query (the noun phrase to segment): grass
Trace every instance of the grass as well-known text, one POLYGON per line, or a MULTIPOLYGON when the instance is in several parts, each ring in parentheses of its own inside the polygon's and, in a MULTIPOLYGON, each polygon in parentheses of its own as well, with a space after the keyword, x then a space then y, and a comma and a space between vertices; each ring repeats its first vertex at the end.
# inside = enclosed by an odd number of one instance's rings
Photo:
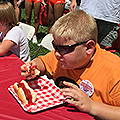
MULTIPOLYGON (((38 43, 40 43, 42 39, 47 33, 47 26, 43 26, 39 25, 38 34, 37 32, 38 43)), ((32 39, 29 43, 30 51, 30 55, 32 59, 39 46, 37 44, 33 44, 32 41, 32 39)), ((44 55, 49 52, 48 50, 42 47, 41 48, 36 57, 38 57, 40 55, 44 55)), ((22 12, 21 13, 21 21, 24 22, 25 22, 26 18, 25 9, 24 7, 22 8, 21 9, 22 12)), ((32 10, 32 14, 31 25, 34 26, 34 15, 33 14, 34 10, 32 10)))

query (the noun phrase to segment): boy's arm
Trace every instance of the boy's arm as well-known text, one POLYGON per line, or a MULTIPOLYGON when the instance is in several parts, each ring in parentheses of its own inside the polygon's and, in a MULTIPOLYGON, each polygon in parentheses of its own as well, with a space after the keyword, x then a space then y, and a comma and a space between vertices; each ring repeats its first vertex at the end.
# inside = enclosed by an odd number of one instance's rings
POLYGON ((100 119, 105 120, 120 120, 120 107, 113 106, 111 105, 106 105, 108 104, 98 102, 93 100, 79 88, 77 88, 79 87, 71 83, 67 82, 63 82, 63 84, 66 84, 64 85, 71 87, 69 88, 65 88, 61 89, 61 92, 63 92, 63 95, 68 96, 70 96, 74 98, 74 101, 67 99, 66 101, 71 104, 75 105, 77 107, 82 111, 86 112, 100 119))
POLYGON ((108 120, 120 120, 120 107, 113 106, 98 102, 94 101, 92 103, 92 108, 90 112, 90 114, 91 114, 101 119, 108 120))

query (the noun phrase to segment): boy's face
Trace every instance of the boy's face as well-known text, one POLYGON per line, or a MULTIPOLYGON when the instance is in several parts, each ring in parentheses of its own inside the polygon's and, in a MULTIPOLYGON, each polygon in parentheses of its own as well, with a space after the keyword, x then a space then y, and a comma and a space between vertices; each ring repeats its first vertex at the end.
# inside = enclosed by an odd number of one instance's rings
POLYGON ((55 45, 59 45, 61 46, 57 48, 63 49, 62 51, 60 50, 61 51, 57 50, 55 51, 55 55, 60 65, 63 69, 69 69, 82 68, 87 62, 88 64, 89 59, 88 55, 86 53, 86 47, 85 45, 86 43, 79 45, 74 46, 74 45, 72 44, 76 44, 73 40, 69 40, 69 41, 64 40, 64 38, 56 38, 58 39, 54 39, 54 43, 55 45), (74 47, 74 51, 73 49, 72 51, 70 47, 61 47, 64 45, 73 45, 74 47), (64 51, 68 50, 67 51, 67 52, 64 51))

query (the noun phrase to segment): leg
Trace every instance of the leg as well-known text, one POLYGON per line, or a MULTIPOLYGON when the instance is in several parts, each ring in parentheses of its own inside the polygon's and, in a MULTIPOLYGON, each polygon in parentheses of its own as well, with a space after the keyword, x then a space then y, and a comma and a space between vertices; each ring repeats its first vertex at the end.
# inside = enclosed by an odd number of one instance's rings
POLYGON ((34 13, 35 27, 35 31, 32 42, 35 43, 37 43, 37 36, 36 35, 38 31, 39 27, 39 16, 40 12, 41 4, 39 1, 38 3, 34 3, 34 13))
POLYGON ((62 3, 54 5, 54 11, 55 21, 60 17, 62 16, 64 11, 65 5, 62 3))
POLYGON ((51 5, 47 5, 47 12, 48 24, 48 33, 50 29, 54 23, 54 15, 53 11, 54 11, 52 6, 51 5))
POLYGON ((30 25, 31 24, 31 20, 32 10, 32 3, 31 3, 27 1, 25 1, 25 6, 26 18, 26 23, 30 25))
POLYGON ((117 31, 118 24, 109 22, 102 20, 96 19, 96 21, 98 28, 98 44, 99 44, 101 48, 105 48, 105 46, 111 47, 113 42, 117 39, 117 37, 118 29, 117 31))
POLYGON ((14 6, 17 19, 17 22, 19 22, 19 16, 18 18, 19 14, 19 7, 17 5, 17 0, 13 0, 12 5, 14 6))
POLYGON ((34 13, 35 25, 35 36, 37 34, 39 27, 39 17, 41 5, 40 1, 39 3, 35 3, 34 6, 34 13))
POLYGON ((15 9, 16 15, 18 22, 20 21, 21 17, 21 8, 20 7, 16 7, 15 9))

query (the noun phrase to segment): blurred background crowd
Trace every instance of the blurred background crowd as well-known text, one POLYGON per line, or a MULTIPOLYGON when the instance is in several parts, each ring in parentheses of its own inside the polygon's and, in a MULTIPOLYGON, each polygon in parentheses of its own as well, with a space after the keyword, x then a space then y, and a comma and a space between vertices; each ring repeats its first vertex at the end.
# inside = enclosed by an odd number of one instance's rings
MULTIPOLYGON (((73 10, 81 9, 88 13, 90 15, 94 17, 97 23, 98 27, 98 42, 101 47, 101 48, 105 48, 105 49, 110 51, 118 55, 119 55, 120 51, 120 39, 119 35, 120 15, 120 2, 117 0, 104 0, 106 1, 98 0, 90 0, 92 1, 86 0, 39 0, 7 0, 5 1, 9 1, 13 6, 14 7, 17 19, 17 22, 21 22, 34 26, 35 30, 35 31, 34 35, 32 39, 29 43, 30 50, 30 54, 31 58, 32 58, 38 48, 38 45, 41 41, 44 36, 49 33, 49 31, 52 26, 57 19, 63 15, 73 10)), ((39 55, 46 54, 48 51, 45 49, 41 49, 38 54, 39 55)), ((4 1, 6 0, 2 0, 0 1, 4 1)))

